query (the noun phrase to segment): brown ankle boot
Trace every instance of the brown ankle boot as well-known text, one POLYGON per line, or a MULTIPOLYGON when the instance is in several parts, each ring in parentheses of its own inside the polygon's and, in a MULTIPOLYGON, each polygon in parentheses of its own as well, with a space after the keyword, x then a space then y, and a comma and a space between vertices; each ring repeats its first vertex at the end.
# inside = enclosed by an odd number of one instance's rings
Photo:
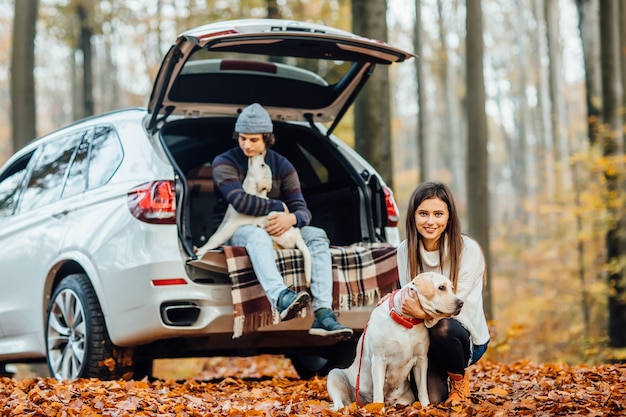
POLYGON ((465 406, 466 400, 469 396, 469 375, 467 370, 462 374, 456 374, 448 372, 450 379, 450 391, 447 399, 444 403, 444 407, 451 408, 461 408, 465 406))

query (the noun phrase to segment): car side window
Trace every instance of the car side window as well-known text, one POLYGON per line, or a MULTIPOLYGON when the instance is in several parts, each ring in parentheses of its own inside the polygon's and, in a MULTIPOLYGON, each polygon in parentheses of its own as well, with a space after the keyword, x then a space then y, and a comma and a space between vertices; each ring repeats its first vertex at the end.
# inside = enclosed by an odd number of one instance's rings
POLYGON ((69 170, 63 193, 63 198, 81 193, 87 188, 87 165, 89 154, 89 135, 84 135, 77 149, 72 163, 69 170))
POLYGON ((17 205, 19 193, 22 187, 23 180, 26 174, 26 168, 33 154, 33 151, 18 160, 5 170, 0 179, 0 218, 11 216, 14 212, 17 205))
POLYGON ((27 186, 23 193, 19 206, 19 211, 24 212, 38 208, 60 199, 63 184, 68 167, 77 146, 85 135, 90 132, 81 131, 55 140, 44 145, 38 157, 27 186))
POLYGON ((89 161, 88 189, 91 189, 99 187, 107 183, 111 178, 120 165, 123 159, 123 149, 116 131, 112 126, 100 126, 95 129, 90 152, 89 161))
POLYGON ((70 169, 63 193, 64 198, 81 193, 88 189, 93 189, 102 186, 108 182, 121 163, 123 156, 123 152, 119 138, 112 126, 100 126, 95 128, 93 136, 85 136, 79 145, 70 169))

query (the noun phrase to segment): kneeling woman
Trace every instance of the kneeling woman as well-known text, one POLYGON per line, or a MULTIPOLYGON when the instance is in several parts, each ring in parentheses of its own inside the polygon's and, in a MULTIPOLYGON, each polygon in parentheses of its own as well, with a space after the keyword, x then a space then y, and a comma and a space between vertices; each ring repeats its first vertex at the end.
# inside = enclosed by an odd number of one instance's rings
POLYGON ((429 329, 430 341, 428 373, 428 387, 430 403, 439 404, 445 400, 445 405, 451 407, 464 404, 469 392, 469 383, 466 368, 479 360, 486 351, 490 336, 483 308, 483 298, 482 293, 485 274, 485 262, 483 253, 478 243, 468 236, 461 233, 459 216, 450 189, 443 184, 435 182, 427 182, 420 185, 413 193, 409 202, 406 223, 406 239, 398 247, 398 267, 401 286, 407 284, 413 277, 422 272, 433 271, 441 273, 449 277, 453 284, 455 293, 465 302, 459 315, 453 318, 441 320, 433 328, 429 329))

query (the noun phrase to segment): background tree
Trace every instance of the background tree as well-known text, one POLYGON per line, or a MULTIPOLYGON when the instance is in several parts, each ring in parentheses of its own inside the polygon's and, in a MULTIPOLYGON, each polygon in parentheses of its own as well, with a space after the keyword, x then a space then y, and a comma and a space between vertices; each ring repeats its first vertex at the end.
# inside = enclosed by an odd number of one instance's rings
MULTIPOLYGON (((599 5, 597 1, 591 0, 577 0, 577 9, 579 20, 578 26, 581 38, 581 43, 585 73, 585 95, 587 122, 587 138, 589 145, 589 159, 593 159, 598 149, 598 140, 602 103, 602 90, 599 29, 599 5)), ((585 251, 588 244, 582 237, 578 242, 578 250, 579 268, 581 272, 580 279, 583 285, 581 297, 586 339, 591 335, 591 312, 593 301, 590 296, 589 286, 586 280, 586 271, 588 267, 584 261, 585 251)), ((581 191, 582 186, 581 181, 582 172, 581 162, 576 162, 574 170, 577 205, 581 214, 583 209, 581 191)), ((593 221, 593 228, 600 231, 604 229, 596 216, 593 221)), ((583 217, 579 214, 577 218, 579 233, 583 233, 583 217)), ((596 276, 595 279, 602 279, 602 276, 596 276)), ((597 184, 597 189, 601 188, 601 184, 597 184)))
MULTIPOLYGON (((593 0, 577 0, 577 8, 579 19, 579 28, 581 39, 581 44, 583 53, 585 74, 585 90, 588 130, 588 137, 590 145, 594 145, 597 141, 599 124, 601 115, 602 99, 602 90, 599 28, 599 13, 598 2, 593 0)), ((620 5, 625 4, 620 1, 620 5)))
POLYGON ((75 114, 76 118, 86 117, 94 114, 94 93, 93 95, 94 86, 92 41, 93 33, 93 1, 76 0, 75 6, 78 23, 78 36, 77 49, 80 53, 82 57, 82 86, 79 90, 82 94, 78 95, 83 98, 75 104, 75 114))
POLYGON ((559 22, 560 18, 558 0, 545 0, 544 4, 547 33, 547 43, 549 59, 549 84, 551 111, 552 143, 553 159, 555 163, 556 171, 556 198, 557 202, 561 201, 565 189, 569 187, 569 171, 567 162, 569 155, 568 142, 566 138, 566 129, 564 128, 565 116, 565 111, 563 101, 563 76, 562 53, 560 39, 560 26, 559 22))
POLYGON ((616 347, 626 347, 626 268, 625 264, 626 254, 626 207, 624 203, 625 188, 624 184, 623 101, 622 90, 619 15, 618 0, 602 0, 600 6, 601 59, 602 66, 603 120, 602 136, 604 155, 607 159, 605 173, 608 191, 607 204, 611 216, 609 229, 606 237, 608 264, 609 335, 611 346, 616 347))
POLYGON ((34 70, 35 62, 34 57, 36 26, 39 0, 22 0, 15 2, 15 10, 13 26, 13 40, 11 60, 11 107, 12 143, 15 151, 37 136, 36 119, 36 108, 34 70))
POLYGON ((472 155, 468 160, 467 179, 468 201, 468 232, 480 243, 485 255, 487 275, 486 288, 484 296, 485 311, 489 318, 493 318, 490 272, 491 268, 489 229, 490 225, 490 202, 488 186, 488 167, 489 161, 487 151, 488 137, 485 107, 486 102, 483 73, 483 34, 481 0, 466 2, 467 54, 467 90, 468 116, 468 155, 472 155))
MULTIPOLYGON (((620 0, 619 5, 619 24, 620 31, 619 35, 621 48, 620 47, 621 55, 622 81, 622 85, 623 89, 626 88, 626 3, 620 0)), ((626 109, 626 92, 623 95, 623 104, 626 109)), ((626 122, 626 112, 624 112, 624 119, 626 122)))
MULTIPOLYGON (((375 70, 354 105, 354 117, 355 149, 369 161, 382 176, 387 185, 392 186, 393 182, 391 128, 389 77, 387 66, 379 65, 375 70)), ((385 0, 352 0, 353 32, 359 35, 387 42, 387 9, 385 0)))
POLYGON ((440 49, 437 62, 438 74, 443 91, 444 123, 445 128, 441 131, 438 144, 443 153, 447 154, 450 161, 458 161, 454 163, 445 163, 446 168, 451 174, 450 185, 455 191, 457 201, 462 208, 466 205, 465 168, 465 153, 463 148, 466 143, 463 139, 464 129, 460 129, 463 124, 458 122, 464 118, 459 108, 462 103, 461 97, 466 94, 466 89, 458 88, 459 82, 453 63, 453 51, 449 44, 449 29, 455 26, 448 21, 456 17, 451 13, 445 14, 444 10, 449 9, 442 0, 437 0, 439 45, 440 49))
POLYGON ((427 130, 425 81, 424 80, 425 76, 422 47, 424 35, 422 25, 422 13, 421 15, 422 4, 421 0, 415 0, 415 16, 414 39, 415 67, 416 79, 418 111, 416 135, 419 161, 419 175, 418 180, 421 182, 428 180, 431 171, 430 167, 431 153, 429 150, 430 146, 429 142, 425 140, 425 133, 427 130))

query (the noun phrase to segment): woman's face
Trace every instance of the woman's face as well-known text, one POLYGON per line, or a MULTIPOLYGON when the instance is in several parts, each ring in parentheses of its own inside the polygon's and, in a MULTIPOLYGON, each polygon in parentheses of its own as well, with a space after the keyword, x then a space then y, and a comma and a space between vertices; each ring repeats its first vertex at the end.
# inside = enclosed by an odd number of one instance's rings
POLYGON ((425 249, 429 251, 437 250, 439 247, 439 239, 444 232, 447 226, 449 217, 449 211, 446 203, 437 197, 433 197, 425 200, 420 204, 415 212, 415 221, 418 232, 423 238, 425 249))
POLYGON ((251 157, 255 156, 259 154, 264 154, 266 150, 266 145, 263 139, 263 134, 260 133, 256 134, 250 134, 238 133, 238 142, 240 147, 244 153, 247 157, 251 157))

